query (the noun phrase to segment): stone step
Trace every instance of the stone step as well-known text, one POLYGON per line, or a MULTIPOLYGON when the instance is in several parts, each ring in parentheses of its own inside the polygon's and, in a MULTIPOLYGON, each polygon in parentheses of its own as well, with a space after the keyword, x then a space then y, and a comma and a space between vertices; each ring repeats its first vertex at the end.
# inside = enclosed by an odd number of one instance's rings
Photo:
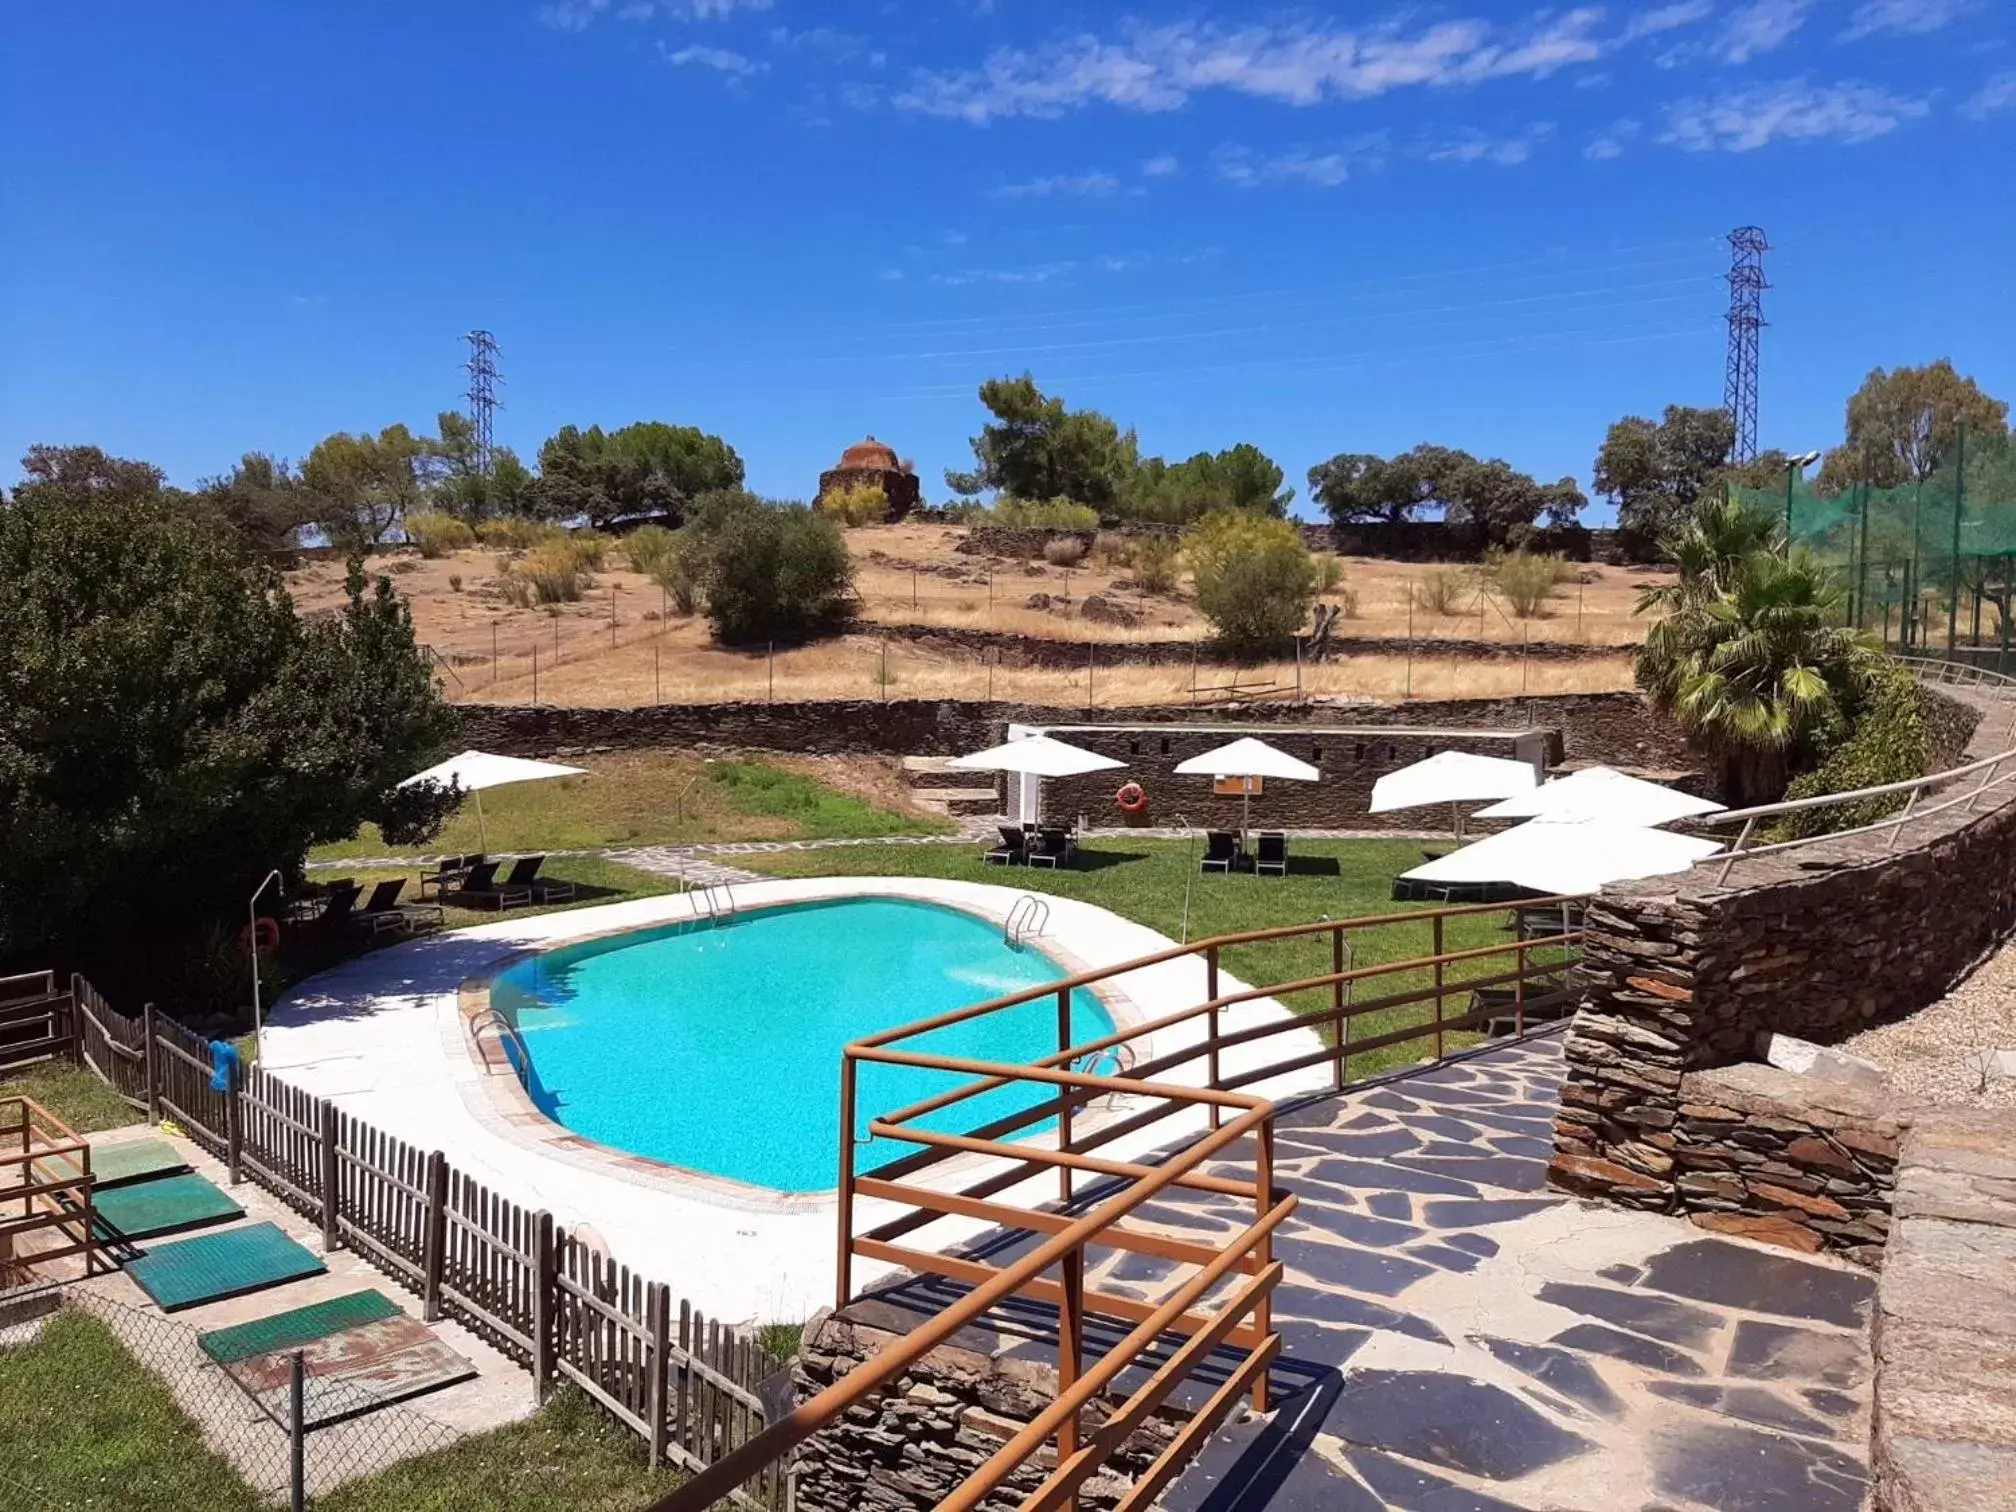
POLYGON ((1001 810, 1000 798, 993 789, 959 788, 914 789, 914 802, 922 809, 954 815, 996 814, 1001 810))

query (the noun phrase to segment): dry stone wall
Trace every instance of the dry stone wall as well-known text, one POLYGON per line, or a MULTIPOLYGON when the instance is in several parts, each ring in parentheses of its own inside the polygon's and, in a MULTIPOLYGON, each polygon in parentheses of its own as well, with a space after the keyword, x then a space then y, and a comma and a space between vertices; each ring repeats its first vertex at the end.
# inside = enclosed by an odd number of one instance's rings
MULTIPOLYGON (((983 1328, 970 1328, 919 1361, 887 1389, 855 1407, 807 1441, 799 1452, 798 1506, 806 1512, 927 1512, 1056 1399, 1056 1370, 1036 1357, 1026 1338, 1015 1345, 983 1328)), ((870 1298, 835 1313, 821 1313, 807 1326, 793 1381, 801 1403, 858 1368, 882 1348, 923 1320, 915 1311, 870 1298)), ((1156 1416, 1127 1440, 1102 1472, 1084 1484, 1079 1503, 1097 1509, 1111 1508, 1171 1441, 1181 1420, 1156 1416)), ((1022 1464, 1000 1489, 979 1505, 987 1512, 1011 1512, 1055 1466, 1054 1449, 1046 1449, 1022 1464)), ((1097 1402, 1085 1411, 1082 1427, 1088 1432, 1105 1420, 1097 1402)))
MULTIPOLYGON (((1779 1033, 1826 1044, 1933 1002, 2016 926, 2016 790, 2001 789, 1898 830, 1826 841, 1736 864, 1725 885, 1718 865, 1609 890, 1590 907, 1582 968, 1586 999, 1565 1049, 1568 1066, 1550 1176, 1568 1189, 1652 1210, 1690 1214, 1699 1225, 1874 1263, 1881 1251, 1899 1120, 1881 1104, 1849 1104, 1847 1090, 1751 1064, 1762 1036, 1779 1033)), ((1974 714, 1970 759, 2005 740, 2009 708, 1978 693, 1951 699, 1974 714)), ((1970 721, 1948 710, 1949 730, 1970 721)))

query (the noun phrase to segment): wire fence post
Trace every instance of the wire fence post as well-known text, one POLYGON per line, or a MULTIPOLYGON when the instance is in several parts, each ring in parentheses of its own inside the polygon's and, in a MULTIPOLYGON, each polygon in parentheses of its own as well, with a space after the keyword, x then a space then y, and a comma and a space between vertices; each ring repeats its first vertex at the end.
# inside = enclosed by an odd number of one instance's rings
POLYGON ((234 1187, 240 1184, 243 1140, 240 1083, 242 1073, 237 1060, 233 1059, 227 1064, 224 1109, 228 1184, 234 1187))
POLYGON ((289 1364, 289 1410, 288 1417, 290 1512, 306 1512, 305 1467, 305 1369, 303 1352, 298 1349, 291 1353, 289 1364))
POLYGON ((1414 649, 1414 584, 1410 578, 1407 588, 1407 643, 1405 681, 1403 698, 1411 698, 1412 678, 1412 668, 1414 649))
POLYGON ((497 623, 493 621, 492 628, 492 666, 493 672, 492 685, 495 686, 499 679, 500 674, 499 643, 499 628, 497 623))
POLYGON ((532 693, 531 702, 535 705, 539 702, 538 683, 539 674, 538 647, 535 641, 532 647, 532 693))
POLYGON ((774 640, 768 643, 767 663, 768 681, 768 701, 774 704, 775 688, 775 649, 774 640))
MULTIPOLYGON (((1961 521, 1964 508, 1964 479, 1966 426, 1963 418, 1957 423, 1956 438, 1955 503, 1952 536, 1952 557, 1947 654, 1950 660, 1956 648, 1958 603, 1961 585, 1961 521)), ((1866 541, 1866 511, 1865 507, 1865 537, 1866 541)))
POLYGON ((661 679, 660 674, 660 656, 661 648, 654 643, 653 651, 654 706, 662 704, 661 679))
POLYGON ((609 600, 610 614, 609 624, 611 649, 615 649, 617 638, 617 618, 616 585, 612 582, 610 586, 610 596, 609 600))
POLYGON ((1094 684, 1096 657, 1096 642, 1088 642, 1087 691, 1087 714, 1094 712, 1094 684))

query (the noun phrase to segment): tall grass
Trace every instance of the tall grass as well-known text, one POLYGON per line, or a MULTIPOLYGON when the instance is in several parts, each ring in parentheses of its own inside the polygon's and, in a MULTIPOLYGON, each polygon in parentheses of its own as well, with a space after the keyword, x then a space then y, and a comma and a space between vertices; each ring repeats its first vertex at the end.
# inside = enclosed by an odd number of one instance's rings
POLYGON ((1462 601, 1472 587, 1471 575, 1463 569, 1451 567, 1432 567, 1413 584, 1413 601, 1418 608, 1437 616, 1452 617, 1460 613, 1462 601))
POLYGON ((1137 587, 1144 593, 1169 594, 1177 585, 1181 555, 1180 543, 1173 537, 1157 534, 1138 537, 1129 546, 1127 563, 1137 587))
POLYGON ((421 557, 428 559, 438 559, 456 550, 472 547, 477 543, 476 533, 463 521, 445 513, 431 511, 409 515, 403 528, 407 540, 417 548, 421 557))
POLYGON ((593 581, 581 553, 567 541, 550 541, 503 565, 498 581, 499 589, 505 599, 516 607, 526 608, 581 600, 593 581))
POLYGON ((1559 583, 1564 581, 1570 570, 1560 556, 1519 552, 1500 554, 1488 563, 1487 570, 1491 583, 1519 619, 1531 619, 1544 614, 1546 603, 1559 583))

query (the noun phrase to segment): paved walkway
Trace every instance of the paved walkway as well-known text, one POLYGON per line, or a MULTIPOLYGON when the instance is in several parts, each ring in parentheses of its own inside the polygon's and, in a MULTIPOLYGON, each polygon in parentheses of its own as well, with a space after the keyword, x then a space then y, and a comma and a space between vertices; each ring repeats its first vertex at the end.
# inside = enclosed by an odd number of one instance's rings
MULTIPOLYGON (((1273 1303, 1285 1350, 1275 1372, 1277 1410, 1224 1430, 1162 1500, 1173 1512, 1858 1512, 1867 1482, 1871 1277, 1842 1264, 1706 1236, 1681 1220, 1575 1201, 1543 1185, 1560 1075, 1558 1035, 1509 1044, 1281 1114, 1277 1124, 1277 1178, 1302 1198, 1275 1247, 1289 1269, 1273 1303)), ((1145 1222, 1194 1237, 1232 1234, 1252 1213, 1207 1194, 1182 1191, 1140 1210, 1145 1222)), ((1087 1277, 1100 1288, 1158 1300, 1187 1272, 1149 1256, 1111 1253, 1087 1277)), ((1049 1362, 1055 1339, 1002 1329, 998 1351, 1049 1362)), ((921 1280, 883 1297, 913 1307, 943 1306, 943 1285, 921 1280)), ((1033 1241, 1025 1236, 985 1247, 993 1260, 1033 1241)), ((1185 1383, 1194 1401, 1214 1382, 1185 1383)))

